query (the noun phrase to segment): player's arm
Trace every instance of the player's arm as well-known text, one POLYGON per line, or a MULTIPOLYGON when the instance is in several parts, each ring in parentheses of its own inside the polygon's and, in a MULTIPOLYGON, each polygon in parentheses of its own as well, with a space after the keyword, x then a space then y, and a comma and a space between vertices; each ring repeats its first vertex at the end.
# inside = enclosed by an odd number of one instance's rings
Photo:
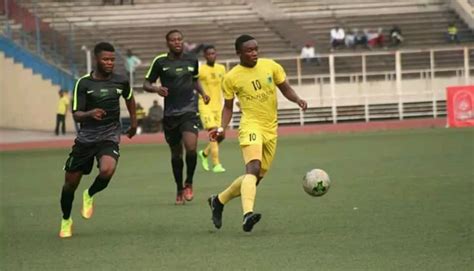
POLYGON ((138 124, 137 125, 136 110, 136 105, 135 100, 133 96, 131 96, 131 98, 125 100, 126 106, 129 113, 131 125, 127 131, 127 136, 130 138, 132 138, 136 133, 137 128, 138 124))
POLYGON ((225 129, 229 124, 232 118, 233 112, 234 99, 225 99, 223 108, 222 113, 221 127, 225 129))
POLYGON ((289 84, 286 80, 281 83, 277 85, 283 95, 289 100, 297 104, 301 109, 306 110, 307 108, 307 102, 299 97, 294 90, 289 84))
POLYGON ((155 93, 165 98, 168 94, 168 90, 166 87, 153 85, 156 82, 160 75, 161 70, 161 66, 157 60, 158 58, 159 57, 155 58, 148 71, 145 77, 144 83, 143 84, 143 88, 146 92, 155 93))
POLYGON ((89 119, 102 120, 105 115, 106 115, 106 111, 100 108, 96 108, 88 111, 86 111, 86 93, 87 89, 81 82, 81 78, 76 83, 74 91, 74 96, 73 113, 73 117, 76 122, 81 122, 85 121, 89 119))

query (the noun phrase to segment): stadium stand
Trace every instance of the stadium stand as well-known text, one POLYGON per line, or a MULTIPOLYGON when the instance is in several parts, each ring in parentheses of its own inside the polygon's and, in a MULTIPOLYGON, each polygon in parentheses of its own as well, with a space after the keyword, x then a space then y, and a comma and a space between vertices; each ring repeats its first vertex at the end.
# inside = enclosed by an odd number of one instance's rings
MULTIPOLYGON (((404 0, 394 1, 358 0, 349 2, 340 0, 332 1, 321 0, 309 1, 271 0, 273 8, 287 15, 286 18, 266 18, 258 7, 262 1, 214 1, 210 0, 190 1, 159 1, 143 0, 135 1, 135 5, 103 5, 101 1, 58 1, 48 0, 39 2, 23 1, 22 5, 34 10, 43 20, 67 36, 70 31, 70 23, 75 27, 75 43, 91 46, 102 36, 118 45, 119 50, 132 49, 145 63, 137 72, 137 77, 142 79, 150 60, 157 54, 166 51, 163 36, 170 28, 178 28, 184 33, 187 40, 197 43, 213 43, 219 48, 220 59, 235 58, 232 41, 244 29, 258 39, 264 56, 276 57, 297 55, 303 40, 316 40, 317 51, 324 54, 329 52, 329 31, 334 25, 339 24, 346 28, 375 28, 382 27, 386 36, 390 27, 395 24, 401 26, 406 41, 403 48, 426 48, 445 44, 444 33, 449 22, 457 22, 460 34, 465 42, 474 42, 472 31, 459 18, 455 13, 449 10, 445 2, 440 0, 408 1, 404 0), (374 24, 373 16, 377 16, 377 20, 374 24)), ((342 73, 360 71, 360 61, 344 61, 339 58, 338 71, 342 73)), ((387 57, 374 63, 367 63, 371 70, 378 71, 394 63, 387 57)), ((421 66, 427 66, 416 58, 404 58, 404 65, 410 69, 417 69, 421 66)), ((321 67, 311 67, 304 69, 303 75, 328 73, 326 64, 321 67)), ((289 75, 296 75, 296 64, 284 62, 289 75)), ((449 57, 439 59, 441 66, 453 64, 456 60, 449 57)), ((74 60, 83 64, 83 53, 76 47, 74 60)), ((84 63, 79 69, 85 69, 84 63)))
MULTIPOLYGON (((403 79, 427 79, 430 74, 430 54, 435 55, 435 76, 460 77, 464 71, 464 57, 463 46, 470 47, 469 62, 474 63, 472 45, 474 41, 473 32, 449 6, 444 0, 355 0, 351 1, 335 0, 227 0, 223 1, 209 0, 136 0, 134 5, 103 4, 102 0, 40 0, 9 1, 19 5, 17 11, 22 9, 20 19, 10 17, 8 21, 11 38, 17 42, 27 40, 27 44, 33 52, 36 46, 31 40, 36 34, 30 30, 34 20, 39 20, 42 31, 42 56, 62 68, 70 69, 76 77, 86 72, 86 64, 83 47, 91 48, 99 41, 106 40, 115 44, 118 54, 117 72, 123 72, 123 52, 130 48, 143 62, 136 72, 135 89, 139 89, 145 73, 155 55, 167 51, 164 39, 166 32, 175 28, 183 32, 187 41, 200 44, 215 44, 219 51, 219 60, 230 68, 237 63, 233 45, 234 38, 245 32, 257 37, 261 48, 261 56, 274 58, 284 66, 292 84, 313 86, 320 89, 326 88, 330 78, 329 55, 335 54, 336 83, 356 83, 359 88, 361 80, 395 82, 395 51, 400 48, 403 52, 401 59, 403 79), (329 30, 337 24, 346 29, 376 29, 381 27, 386 37, 393 24, 401 27, 405 40, 401 47, 378 48, 370 51, 363 48, 338 50, 332 54, 329 47, 329 30), (315 40, 317 52, 321 55, 321 65, 300 64, 297 57, 303 43, 308 40, 315 40), (453 22, 457 24, 462 41, 461 46, 447 43, 444 36, 448 25, 453 22), (364 65, 366 71, 365 77, 361 76, 364 65)), ((402 108, 406 117, 444 115, 444 100, 428 101, 409 100, 401 105, 395 102, 381 101, 370 104, 358 102, 353 105, 342 103, 335 109, 325 103, 309 109, 304 115, 295 109, 284 107, 278 112, 282 124, 304 122, 333 121, 334 114, 345 121, 369 119, 398 117, 402 108)), ((3 16, 0 21, 4 30, 7 19, 3 16)), ((237 113, 234 123, 239 119, 237 113)))

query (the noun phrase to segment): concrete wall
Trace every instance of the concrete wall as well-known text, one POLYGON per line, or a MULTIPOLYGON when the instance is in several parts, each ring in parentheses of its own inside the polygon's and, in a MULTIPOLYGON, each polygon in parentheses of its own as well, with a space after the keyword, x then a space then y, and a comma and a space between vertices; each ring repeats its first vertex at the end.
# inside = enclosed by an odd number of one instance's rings
MULTIPOLYGON (((55 125, 59 86, 54 85, 48 80, 44 80, 40 75, 34 74, 30 69, 26 69, 20 64, 16 63, 10 58, 6 58, 4 54, 0 52, 0 128, 50 131, 53 133, 55 125)), ((73 131, 74 129, 71 114, 68 114, 66 122, 67 131, 73 131)))

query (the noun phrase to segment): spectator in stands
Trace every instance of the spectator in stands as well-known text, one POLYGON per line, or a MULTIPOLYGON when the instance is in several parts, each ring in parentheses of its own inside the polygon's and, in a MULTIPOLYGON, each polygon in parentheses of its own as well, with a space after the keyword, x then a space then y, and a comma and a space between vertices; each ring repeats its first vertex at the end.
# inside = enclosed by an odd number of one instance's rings
POLYGON ((129 77, 132 82, 135 77, 135 72, 137 67, 142 63, 140 59, 135 55, 133 54, 132 50, 128 49, 127 51, 127 55, 125 63, 125 68, 127 72, 127 76, 129 77))
POLYGON ((453 42, 460 43, 460 41, 458 33, 458 29, 455 23, 454 22, 449 24, 447 31, 448 42, 453 42))
POLYGON ((345 36, 345 44, 347 48, 351 48, 355 49, 355 29, 353 30, 349 30, 345 36))
POLYGON ((61 131, 62 135, 65 135, 66 131, 65 122, 65 118, 67 114, 69 103, 69 99, 67 95, 67 91, 62 89, 58 92, 59 96, 59 102, 58 100, 56 119, 55 133, 58 137, 59 133, 59 127, 61 124, 61 131))
POLYGON ((370 50, 371 49, 377 47, 384 47, 384 36, 382 30, 382 28, 377 29, 379 30, 369 30, 366 35, 367 35, 367 44, 370 50))
POLYGON ((390 31, 390 35, 391 43, 393 46, 399 46, 403 41, 402 31, 401 30, 399 26, 395 25, 394 25, 390 31))
POLYGON ((300 58, 306 63, 310 63, 315 62, 318 66, 320 63, 319 59, 317 56, 315 52, 315 48, 312 42, 308 41, 307 41, 301 51, 300 58))
POLYGON ((345 43, 345 33, 343 29, 338 26, 336 26, 330 31, 331 45, 331 50, 337 49, 339 47, 344 45, 345 43))
POLYGON ((354 48, 355 48, 359 45, 364 46, 362 47, 367 48, 367 38, 366 31, 364 30, 355 29, 353 30, 355 34, 354 41, 354 48))
POLYGON ((148 131, 153 132, 159 132, 162 130, 163 112, 163 108, 159 105, 157 100, 153 100, 153 105, 149 108, 147 122, 148 131))

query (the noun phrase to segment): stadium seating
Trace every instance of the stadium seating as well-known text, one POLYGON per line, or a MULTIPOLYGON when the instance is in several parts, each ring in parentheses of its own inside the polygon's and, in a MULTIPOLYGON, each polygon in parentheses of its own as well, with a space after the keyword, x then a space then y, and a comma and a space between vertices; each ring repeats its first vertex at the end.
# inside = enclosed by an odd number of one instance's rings
MULTIPOLYGON (((254 35, 259 41, 263 56, 279 57, 284 56, 297 56, 302 41, 309 39, 316 41, 317 52, 329 53, 329 31, 336 23, 346 28, 374 28, 383 27, 386 35, 392 25, 396 24, 400 26, 406 39, 404 48, 421 48, 445 45, 444 33, 449 22, 455 21, 459 26, 460 34, 466 42, 474 42, 474 36, 464 23, 451 11, 442 0, 411 1, 405 0, 394 1, 362 0, 348 1, 306 0, 271 0, 275 9, 281 10, 287 16, 278 20, 265 18, 260 14, 256 1, 218 1, 210 0, 188 1, 163 1, 137 0, 134 5, 104 5, 98 0, 76 1, 58 1, 47 0, 38 2, 29 0, 21 4, 33 10, 46 22, 66 35, 70 34, 70 23, 74 23, 75 61, 84 63, 84 55, 79 49, 81 45, 93 46, 98 40, 105 39, 113 42, 121 52, 131 48, 143 61, 145 65, 138 70, 137 77, 142 78, 150 62, 156 54, 166 51, 164 40, 165 33, 172 28, 178 28, 184 33, 187 40, 196 43, 212 43, 218 47, 220 59, 235 58, 233 43, 234 38, 244 32, 254 35), (290 31, 299 33, 301 38, 298 42, 280 29, 291 22, 295 28, 290 31), (375 22, 372 16, 378 16, 375 22)), ((355 62, 338 60, 338 72, 353 72, 360 71, 360 61, 355 62)), ((427 65, 414 59, 407 58, 404 63, 412 69, 427 65)), ((327 73, 327 67, 321 68, 305 68, 303 74, 327 73)), ((290 64, 287 68, 289 75, 296 75, 296 66, 290 64)), ((368 64, 369 69, 380 71, 379 65, 368 64)), ((391 63, 388 57, 380 63, 391 63)), ((81 64, 78 69, 85 69, 85 65, 81 64)))
MULTIPOLYGON (((42 1, 24 0, 18 3, 39 15, 41 20, 63 35, 69 42, 49 45, 65 52, 71 52, 64 60, 76 63, 80 75, 85 71, 85 57, 80 48, 84 45, 90 48, 99 41, 106 40, 115 44, 119 56, 117 66, 119 72, 123 72, 122 56, 125 49, 131 49, 144 63, 137 71, 136 87, 141 85, 141 81, 153 58, 158 54, 167 51, 164 38, 168 30, 176 28, 183 32, 186 40, 195 43, 213 44, 218 47, 220 61, 226 62, 229 68, 237 63, 232 41, 239 35, 245 33, 255 36, 259 42, 262 56, 274 57, 284 66, 291 81, 314 84, 327 83, 329 74, 328 56, 330 52, 329 43, 329 30, 337 24, 346 29, 375 29, 382 27, 386 36, 393 25, 401 26, 405 40, 401 48, 414 52, 402 55, 402 65, 405 78, 426 76, 430 67, 429 56, 431 48, 454 48, 450 51, 435 52, 437 75, 443 75, 445 69, 448 76, 463 70, 463 55, 457 46, 448 44, 444 38, 448 23, 456 22, 463 43, 472 46, 474 39, 473 33, 444 0, 426 0, 420 1, 394 0, 268 0, 264 1, 244 0, 228 0, 224 1, 210 0, 135 0, 135 5, 103 5, 101 0, 72 0, 62 1, 46 0, 42 1), (295 58, 305 40, 315 40, 317 51, 323 56, 319 66, 303 64, 301 72, 302 80, 297 80, 298 67, 295 58), (262 2, 268 3, 262 8, 262 2)), ((361 55, 370 51, 360 48, 356 50, 343 49, 336 52, 335 68, 339 76, 336 81, 360 81, 362 68, 361 55)), ((376 48, 366 59, 368 80, 394 78, 394 48, 376 48)), ((338 106, 338 116, 344 120, 364 118, 365 109, 359 106, 344 108, 338 106)), ((321 107, 305 113, 316 121, 325 119, 324 114, 331 116, 331 108, 321 107)), ((280 114, 283 123, 294 122, 300 113, 289 110, 280 114)), ((414 110, 423 111, 424 106, 406 104, 406 111, 414 110)), ((381 114, 389 117, 391 105, 385 104, 386 115, 381 114)), ((378 107, 371 107, 368 111, 378 112, 378 107)), ((471 53, 471 63, 474 63, 474 57, 471 53)), ((17 33, 14 39, 21 38, 17 33)))

